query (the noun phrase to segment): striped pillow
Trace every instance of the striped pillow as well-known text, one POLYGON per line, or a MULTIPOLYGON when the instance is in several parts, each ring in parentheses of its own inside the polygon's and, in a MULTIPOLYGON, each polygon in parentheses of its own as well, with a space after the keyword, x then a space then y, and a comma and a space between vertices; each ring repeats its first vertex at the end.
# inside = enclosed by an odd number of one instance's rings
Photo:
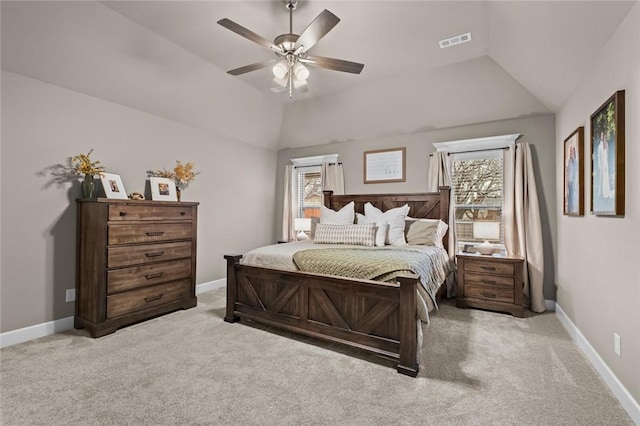
POLYGON ((364 224, 341 225, 321 224, 316 225, 314 239, 314 243, 327 244, 345 244, 371 246, 375 246, 376 227, 376 223, 368 223, 364 224))

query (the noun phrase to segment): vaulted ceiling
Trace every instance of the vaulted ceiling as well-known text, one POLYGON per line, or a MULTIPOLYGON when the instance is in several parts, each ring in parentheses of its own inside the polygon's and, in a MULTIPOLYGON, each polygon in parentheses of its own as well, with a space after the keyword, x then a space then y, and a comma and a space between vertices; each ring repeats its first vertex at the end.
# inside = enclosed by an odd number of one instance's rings
POLYGON ((299 34, 325 8, 341 18, 341 22, 312 48, 311 54, 365 63, 361 75, 311 68, 308 94, 295 93, 291 101, 285 93, 274 94, 270 67, 236 77, 225 74, 227 70, 274 57, 272 53, 216 24, 220 18, 228 18, 271 40, 288 31, 289 17, 282 1, 272 1, 133 1, 75 2, 2 2, 2 68, 207 129, 213 117, 219 117, 214 127, 231 137, 272 148, 372 137, 390 131, 406 132, 556 112, 567 99, 600 49, 635 2, 597 1, 301 1, 293 16, 293 30, 299 34), (353 126, 367 125, 367 131, 344 127, 340 132, 306 136, 308 125, 342 120, 349 111, 357 111, 353 126), (440 50, 438 40, 471 31, 472 42, 440 50), (242 109, 260 131, 239 128, 236 116, 242 109), (377 121, 395 111, 391 127, 383 128, 377 121))

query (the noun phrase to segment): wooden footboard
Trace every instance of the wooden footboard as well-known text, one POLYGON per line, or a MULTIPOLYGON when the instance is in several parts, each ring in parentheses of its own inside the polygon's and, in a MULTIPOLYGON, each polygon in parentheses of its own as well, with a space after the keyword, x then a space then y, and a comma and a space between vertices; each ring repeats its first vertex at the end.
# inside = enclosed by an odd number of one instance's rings
POLYGON ((416 291, 418 276, 410 274, 400 277, 397 283, 386 283, 291 271, 277 270, 240 264, 241 255, 227 255, 227 301, 225 321, 233 323, 245 318, 290 331, 333 342, 339 343, 396 359, 398 359, 397 372, 414 377, 418 374, 417 348, 416 291))

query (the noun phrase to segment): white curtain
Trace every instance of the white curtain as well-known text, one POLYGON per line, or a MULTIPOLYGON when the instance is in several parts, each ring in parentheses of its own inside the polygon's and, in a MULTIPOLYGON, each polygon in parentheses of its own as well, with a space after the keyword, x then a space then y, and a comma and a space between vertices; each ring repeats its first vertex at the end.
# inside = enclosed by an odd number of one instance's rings
POLYGON ((285 167, 284 186, 283 219, 282 224, 282 241, 294 241, 296 236, 294 228, 294 218, 297 217, 297 185, 295 169, 294 165, 288 165, 285 167))
POLYGON ((545 304, 543 290, 543 277, 544 271, 543 244, 539 205, 529 143, 523 142, 517 142, 515 150, 504 150, 504 205, 503 214, 505 241, 505 246, 508 253, 522 256, 525 260, 523 273, 524 287, 524 296, 528 299, 532 312, 545 312, 545 304))
POLYGON ((427 191, 432 192, 437 192, 440 186, 448 186, 451 188, 450 192, 448 226, 449 224, 448 235, 448 252, 452 271, 447 278, 447 297, 451 297, 455 296, 456 288, 456 278, 455 255, 457 251, 457 243, 455 221, 455 207, 454 203, 455 197, 452 185, 451 175, 452 173, 452 155, 446 152, 434 152, 430 158, 427 182, 427 191))
POLYGON ((326 162, 321 163, 322 191, 328 190, 332 190, 335 195, 344 195, 345 191, 343 167, 342 164, 338 163, 331 164, 326 162))

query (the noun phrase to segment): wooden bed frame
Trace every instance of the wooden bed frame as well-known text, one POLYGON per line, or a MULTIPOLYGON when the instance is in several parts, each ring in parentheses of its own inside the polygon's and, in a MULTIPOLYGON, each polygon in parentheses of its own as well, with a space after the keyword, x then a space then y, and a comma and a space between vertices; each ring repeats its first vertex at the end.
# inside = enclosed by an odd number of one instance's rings
MULTIPOLYGON (((240 264, 241 255, 224 255, 227 262, 227 300, 225 322, 235 323, 243 318, 297 333, 361 349, 397 360, 397 372, 414 377, 418 374, 417 345, 416 288, 419 279, 417 275, 410 274, 399 277, 397 284, 293 271, 279 270, 240 264)), ((440 187, 437 193, 403 194, 333 195, 330 190, 324 193, 325 206, 337 211, 351 201, 355 201, 355 211, 363 213, 365 204, 369 202, 383 211, 408 204, 410 217, 439 219, 448 222, 450 187, 440 187)), ((447 239, 445 235, 444 242, 446 248, 447 239)), ((446 291, 445 284, 440 289, 446 291)))

